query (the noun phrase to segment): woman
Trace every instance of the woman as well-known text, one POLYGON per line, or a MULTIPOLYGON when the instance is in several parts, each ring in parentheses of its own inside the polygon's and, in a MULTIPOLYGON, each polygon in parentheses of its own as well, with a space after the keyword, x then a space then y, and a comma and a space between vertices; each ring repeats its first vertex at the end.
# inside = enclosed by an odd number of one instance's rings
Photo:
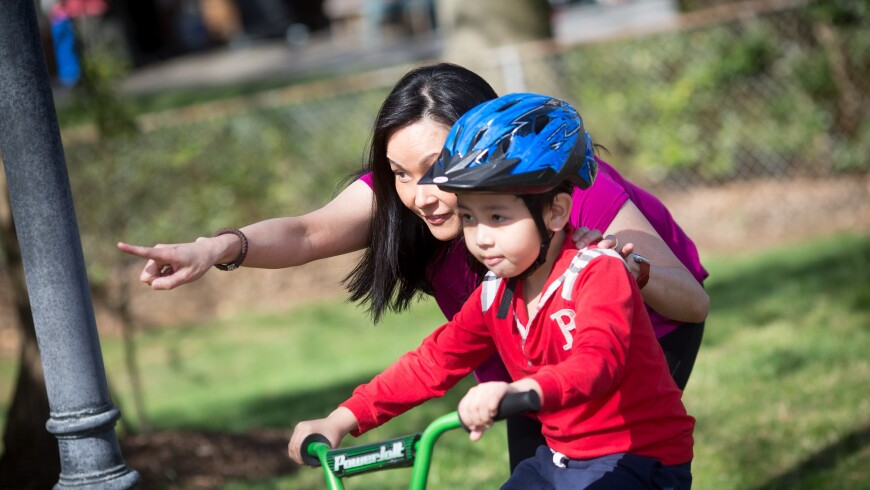
MULTIPOLYGON (((418 68, 406 74, 388 95, 376 118, 367 172, 321 209, 302 216, 270 219, 237 230, 225 229, 191 243, 145 247, 118 243, 120 250, 147 259, 140 279, 155 289, 170 289, 197 279, 213 266, 230 270, 244 263, 246 267, 283 268, 362 249, 363 257, 345 281, 353 299, 367 305, 376 322, 386 310, 403 311, 419 292, 433 295, 446 317, 451 318, 473 291, 478 278, 468 266, 454 194, 441 191, 435 186, 415 184, 438 158, 451 125, 473 106, 498 97, 485 80, 468 70, 448 63, 418 68)), ((700 283, 706 276, 694 245, 676 224, 658 199, 628 182, 604 161, 599 160, 599 174, 591 188, 575 192, 572 224, 579 229, 575 237, 580 248, 601 236, 597 229, 612 237, 610 247, 623 242, 622 254, 641 253, 649 260, 648 269, 640 259, 627 261, 632 273, 647 285, 641 290, 675 378, 682 390, 697 353, 709 300, 700 283)), ((532 454, 542 437, 529 418, 518 417, 508 422, 511 467, 532 454)), ((479 380, 505 379, 506 374, 499 359, 492 359, 476 371, 479 380)))

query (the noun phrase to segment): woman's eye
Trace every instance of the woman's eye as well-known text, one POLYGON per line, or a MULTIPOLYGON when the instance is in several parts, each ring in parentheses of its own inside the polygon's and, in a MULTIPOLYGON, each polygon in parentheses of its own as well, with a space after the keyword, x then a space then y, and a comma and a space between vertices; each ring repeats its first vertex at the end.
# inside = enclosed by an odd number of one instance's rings
POLYGON ((394 173, 395 177, 401 181, 405 181, 409 180, 409 177, 407 173, 403 171, 397 170, 394 173))

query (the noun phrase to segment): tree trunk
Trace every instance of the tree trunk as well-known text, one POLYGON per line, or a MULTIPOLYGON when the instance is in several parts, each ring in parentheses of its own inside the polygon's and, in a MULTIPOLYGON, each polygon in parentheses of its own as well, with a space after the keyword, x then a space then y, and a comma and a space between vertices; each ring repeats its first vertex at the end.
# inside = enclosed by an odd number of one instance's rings
POLYGON ((444 59, 464 66, 480 74, 500 93, 526 91, 535 91, 555 95, 553 87, 559 86, 551 61, 553 50, 550 41, 552 37, 551 15, 552 10, 548 0, 438 0, 437 7, 438 21, 444 35, 444 59))
POLYGON ((0 460, 0 489, 49 489, 58 481, 60 473, 60 462, 58 441, 46 428, 46 423, 49 418, 49 405, 26 283, 6 185, 5 173, 0 172, 0 247, 4 255, 6 271, 11 283, 20 334, 20 351, 18 376, 12 401, 8 410, 3 438, 4 452, 0 460))

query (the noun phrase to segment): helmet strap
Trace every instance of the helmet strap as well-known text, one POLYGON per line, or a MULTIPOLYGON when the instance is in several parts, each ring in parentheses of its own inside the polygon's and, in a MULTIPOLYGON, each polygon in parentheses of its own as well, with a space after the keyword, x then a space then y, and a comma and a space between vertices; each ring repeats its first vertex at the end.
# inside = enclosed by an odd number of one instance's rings
POLYGON ((526 278, 536 271, 540 266, 546 262, 548 252, 554 233, 548 229, 543 217, 543 210, 541 204, 541 200, 537 199, 533 196, 521 196, 529 210, 538 229, 541 239, 541 243, 538 257, 532 265, 516 278, 522 280, 526 278))
POLYGON ((518 280, 516 277, 508 279, 497 313, 497 319, 505 319, 509 310, 514 294, 515 287, 518 280))

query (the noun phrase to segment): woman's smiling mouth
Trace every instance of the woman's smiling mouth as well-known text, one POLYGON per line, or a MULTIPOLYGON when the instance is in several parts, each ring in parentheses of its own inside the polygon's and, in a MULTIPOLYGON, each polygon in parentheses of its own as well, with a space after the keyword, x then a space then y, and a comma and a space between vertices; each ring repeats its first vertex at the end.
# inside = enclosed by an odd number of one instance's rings
POLYGON ((436 225, 442 224, 450 219, 454 215, 451 213, 446 213, 442 214, 424 216, 424 219, 431 224, 436 225))

